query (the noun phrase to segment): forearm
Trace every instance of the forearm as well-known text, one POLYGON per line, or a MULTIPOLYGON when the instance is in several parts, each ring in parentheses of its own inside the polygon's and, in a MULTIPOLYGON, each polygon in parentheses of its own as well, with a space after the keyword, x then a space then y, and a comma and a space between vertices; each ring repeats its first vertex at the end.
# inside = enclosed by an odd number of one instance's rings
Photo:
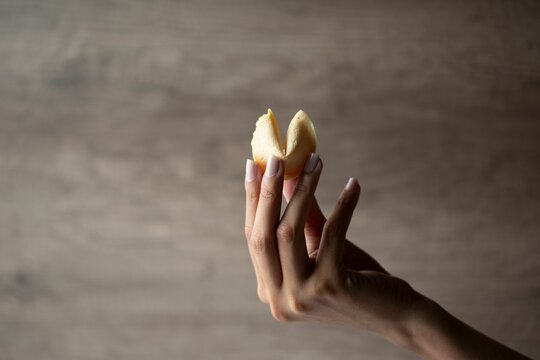
POLYGON ((417 310, 408 322, 404 336, 400 339, 401 345, 418 354, 425 359, 530 359, 481 333, 454 317, 433 301, 422 296, 417 310))

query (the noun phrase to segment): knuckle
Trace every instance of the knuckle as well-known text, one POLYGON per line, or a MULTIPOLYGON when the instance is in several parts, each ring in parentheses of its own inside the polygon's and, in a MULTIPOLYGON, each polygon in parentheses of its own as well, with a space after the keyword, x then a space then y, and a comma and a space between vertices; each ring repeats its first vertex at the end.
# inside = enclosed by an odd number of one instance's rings
POLYGON ((409 283, 404 280, 396 278, 392 278, 397 281, 395 292, 396 301, 401 304, 406 306, 410 305, 414 302, 415 298, 415 292, 409 283))
POLYGON ((357 193, 346 193, 341 195, 339 199, 338 198, 337 206, 341 211, 348 212, 353 211, 356 206, 357 201, 359 194, 357 193))
POLYGON ((302 182, 298 182, 298 183, 295 188, 295 194, 299 195, 304 194, 309 192, 309 186, 306 184, 302 182))
POLYGON ((339 234, 339 228, 337 224, 331 219, 328 221, 327 221, 323 228, 325 233, 329 236, 333 237, 339 234))
POLYGON ((248 190, 248 197, 251 202, 252 200, 252 202, 257 200, 259 196, 259 194, 258 192, 254 190, 250 190, 249 192, 248 190))
POLYGON ((361 288, 365 286, 366 281, 365 281, 364 277, 360 276, 356 273, 352 272, 348 272, 345 279, 345 283, 347 287, 352 288, 361 288))
POLYGON ((306 314, 309 310, 307 303, 298 297, 296 296, 291 296, 289 299, 289 307, 292 313, 296 315, 301 315, 306 314))
POLYGON ((269 245, 270 241, 270 240, 268 236, 264 234, 252 231, 250 239, 250 242, 253 250, 255 254, 260 254, 265 253, 269 245))
POLYGON ((327 279, 323 279, 316 281, 313 287, 313 293, 315 297, 320 298, 329 298, 333 297, 337 294, 338 290, 338 283, 337 285, 334 281, 327 279))
POLYGON ((268 187, 264 187, 261 191, 261 192, 260 196, 264 199, 269 200, 275 200, 277 196, 276 191, 268 187))
POLYGON ((264 288, 260 286, 258 286, 257 289, 257 295, 261 303, 266 304, 268 304, 268 298, 266 292, 264 288))
POLYGON ((246 239, 250 239, 252 230, 252 227, 249 226, 245 226, 244 231, 244 232, 246 239))
POLYGON ((285 244, 289 244, 293 242, 295 237, 295 232, 294 227, 286 223, 283 223, 278 226, 276 232, 279 242, 285 244))
POLYGON ((280 305, 275 302, 270 302, 270 307, 271 313, 275 320, 281 321, 282 322, 286 322, 291 320, 290 316, 288 315, 280 305))
POLYGON ((338 207, 342 208, 347 206, 349 202, 349 200, 348 196, 344 195, 338 199, 337 204, 338 207))

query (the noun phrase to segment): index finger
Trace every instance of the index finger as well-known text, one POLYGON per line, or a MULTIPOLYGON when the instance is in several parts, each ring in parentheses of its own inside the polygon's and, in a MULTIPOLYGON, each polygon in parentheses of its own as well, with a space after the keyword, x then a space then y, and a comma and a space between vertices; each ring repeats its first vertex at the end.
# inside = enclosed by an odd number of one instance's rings
POLYGON ((276 230, 280 214, 284 172, 282 161, 275 156, 271 156, 267 164, 264 176, 261 182, 261 188, 255 218, 251 234, 250 241, 255 261, 261 274, 261 276, 268 290, 276 289, 281 286, 282 277, 281 268, 276 241, 276 230))
POLYGON ((245 226, 245 235, 247 240, 250 239, 259 199, 260 190, 261 182, 261 176, 260 171, 258 167, 252 160, 248 159, 246 163, 246 174, 245 181, 246 201, 245 226))
POLYGON ((248 248, 251 260, 254 268, 257 284, 257 292, 261 301, 265 302, 267 301, 267 297, 265 285, 257 265, 252 249, 249 245, 250 240, 257 209, 261 183, 261 172, 259 168, 252 160, 248 159, 246 163, 245 189, 246 195, 245 229, 245 236, 248 243, 248 248))

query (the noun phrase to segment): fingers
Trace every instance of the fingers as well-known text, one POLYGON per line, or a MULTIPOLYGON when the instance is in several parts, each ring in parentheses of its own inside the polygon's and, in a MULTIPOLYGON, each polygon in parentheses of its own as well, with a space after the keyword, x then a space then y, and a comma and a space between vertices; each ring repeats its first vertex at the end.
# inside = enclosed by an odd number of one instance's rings
POLYGON ((257 293, 260 300, 265 303, 267 302, 267 297, 265 287, 259 269, 256 265, 252 248, 249 244, 250 239, 257 208, 260 192, 261 178, 262 174, 259 168, 252 160, 248 159, 246 163, 245 188, 246 194, 245 234, 245 236, 248 243, 248 247, 250 256, 255 272, 257 284, 257 293))
POLYGON ((307 277, 308 263, 308 256, 304 234, 304 228, 322 169, 322 164, 317 154, 312 154, 305 166, 304 171, 297 183, 291 198, 278 227, 277 232, 277 237, 284 282, 294 286, 307 277))
POLYGON ((317 258, 318 262, 328 265, 332 268, 336 268, 336 265, 341 263, 343 255, 343 250, 346 241, 345 237, 355 208, 360 194, 360 187, 356 179, 350 178, 348 182, 340 196, 340 197, 333 212, 327 221, 323 229, 322 242, 320 246, 317 258))
POLYGON ((246 202, 245 225, 245 232, 246 240, 250 238, 253 225, 257 208, 260 191, 261 180, 260 177, 260 171, 258 167, 252 160, 248 159, 246 163, 245 187, 246 195, 246 202))
MULTIPOLYGON (((326 219, 321 209, 315 196, 314 196, 305 222, 304 233, 306 240, 306 244, 308 255, 311 257, 315 255, 319 245, 322 232, 326 219)), ((296 178, 295 180, 285 180, 284 185, 284 191, 283 191, 286 201, 289 202, 294 192, 297 182, 296 178)))
MULTIPOLYGON (((323 213, 315 196, 313 198, 306 221, 306 230, 320 227, 321 232, 322 231, 322 227, 326 221, 326 218, 323 213)), ((293 195, 298 181, 298 178, 293 180, 284 180, 284 186, 283 193, 286 201, 289 202, 293 195)), ((318 235, 320 236, 320 231, 318 235)))
POLYGON ((262 280, 267 288, 274 289, 279 288, 281 284, 282 278, 281 268, 276 241, 276 229, 279 221, 283 184, 283 162, 274 156, 271 156, 267 164, 265 173, 262 179, 257 208, 249 242, 254 259, 260 273, 262 280))

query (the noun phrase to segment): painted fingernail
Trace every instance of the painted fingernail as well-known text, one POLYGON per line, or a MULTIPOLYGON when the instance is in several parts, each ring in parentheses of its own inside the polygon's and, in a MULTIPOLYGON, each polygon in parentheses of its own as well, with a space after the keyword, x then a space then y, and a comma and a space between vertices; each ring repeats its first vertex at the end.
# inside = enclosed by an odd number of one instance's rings
POLYGON ((252 159, 247 159, 246 164, 245 182, 250 182, 255 180, 257 172, 257 166, 252 159))
POLYGON ((348 190, 352 190, 357 183, 357 179, 356 179, 353 177, 351 177, 348 181, 345 187, 345 190, 350 191, 348 190))
POLYGON ((268 160, 267 162, 265 174, 266 177, 272 177, 276 175, 279 169, 279 160, 276 156, 272 155, 271 155, 268 160))
POLYGON ((319 156, 315 153, 311 153, 310 157, 306 163, 304 169, 304 173, 310 174, 309 173, 313 172, 319 160, 319 156))

